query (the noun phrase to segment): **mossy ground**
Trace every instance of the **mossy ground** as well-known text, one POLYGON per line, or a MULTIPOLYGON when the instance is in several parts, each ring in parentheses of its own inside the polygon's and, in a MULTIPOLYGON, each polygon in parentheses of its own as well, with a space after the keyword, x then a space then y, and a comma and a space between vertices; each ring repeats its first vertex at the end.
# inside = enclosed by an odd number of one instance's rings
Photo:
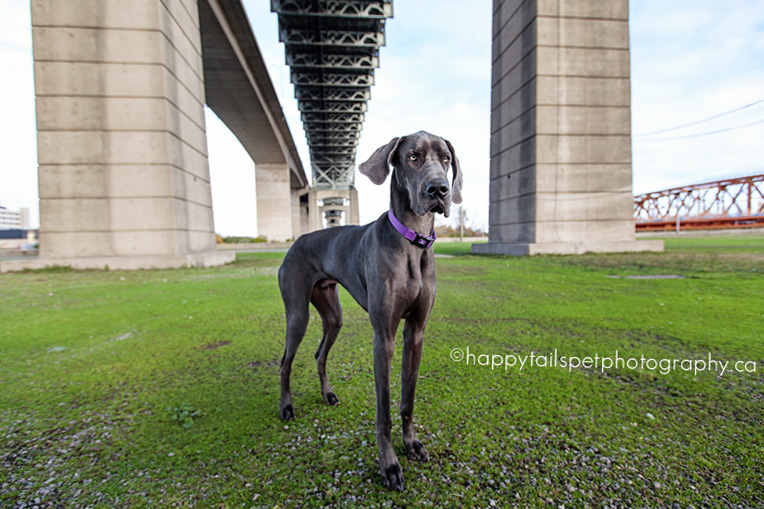
MULTIPOLYGON (((423 464, 403 458, 398 418, 394 430, 407 490, 396 494, 382 487, 376 463, 375 406, 370 325, 366 315, 344 291, 345 325, 329 359, 328 372, 341 404, 328 408, 321 399, 313 354, 320 338, 320 320, 315 312, 292 372, 296 420, 286 424, 278 418, 278 363, 283 349, 284 317, 275 275, 283 254, 241 254, 235 264, 221 268, 132 272, 47 271, 0 275, 0 506, 168 506, 289 507, 542 506, 703 507, 764 505, 764 297, 764 236, 668 240, 666 253, 511 258, 470 256, 466 245, 439 244, 436 251, 455 256, 437 259, 438 297, 428 326, 414 418, 432 460, 423 464), (548 355, 556 350, 559 355, 697 359, 756 362, 756 372, 704 372, 619 369, 481 366, 477 356, 548 355), (476 355, 472 364, 451 360, 455 347, 476 355), (625 276, 671 274, 674 279, 633 279, 625 276)), ((400 333, 393 373, 394 406, 399 401, 400 333)))

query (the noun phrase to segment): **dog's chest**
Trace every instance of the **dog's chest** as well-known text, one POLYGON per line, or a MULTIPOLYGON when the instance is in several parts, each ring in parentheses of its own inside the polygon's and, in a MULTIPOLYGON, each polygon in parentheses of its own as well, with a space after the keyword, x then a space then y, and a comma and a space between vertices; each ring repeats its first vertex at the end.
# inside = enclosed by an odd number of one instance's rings
POLYGON ((427 253, 416 253, 420 256, 409 256, 407 259, 407 276, 403 292, 409 301, 412 303, 419 300, 421 296, 428 295, 435 286, 435 274, 434 267, 427 253))

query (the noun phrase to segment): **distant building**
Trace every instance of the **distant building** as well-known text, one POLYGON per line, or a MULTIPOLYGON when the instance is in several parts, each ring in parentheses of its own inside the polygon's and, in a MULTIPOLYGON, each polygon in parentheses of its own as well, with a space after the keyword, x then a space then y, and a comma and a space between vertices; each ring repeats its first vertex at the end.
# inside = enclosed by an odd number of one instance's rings
POLYGON ((29 208, 22 208, 18 211, 10 210, 4 207, 0 206, 0 230, 20 229, 25 230, 29 229, 29 208))
POLYGON ((38 241, 38 230, 6 229, 0 229, 0 255, 3 254, 2 250, 24 250, 24 251, 37 249, 36 248, 38 241))

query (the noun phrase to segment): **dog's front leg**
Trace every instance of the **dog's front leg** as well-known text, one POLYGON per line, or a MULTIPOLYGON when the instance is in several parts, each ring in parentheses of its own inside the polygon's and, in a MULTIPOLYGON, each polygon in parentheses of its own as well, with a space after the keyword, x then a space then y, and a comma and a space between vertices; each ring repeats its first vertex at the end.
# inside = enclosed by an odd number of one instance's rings
POLYGON ((420 362, 422 354, 426 317, 424 322, 411 317, 406 320, 403 332, 404 343, 403 347, 401 381, 402 385, 400 412, 402 423, 403 440, 409 459, 417 459, 423 461, 428 460, 428 455, 424 446, 417 438, 413 422, 414 400, 420 362))
POLYGON ((389 488, 403 491, 404 483, 401 467, 392 446, 391 434, 392 424, 390 408, 390 378, 391 362, 394 350, 395 340, 395 328, 381 327, 375 327, 374 344, 374 371, 377 401, 376 424, 376 430, 379 452, 379 463, 381 475, 389 488))

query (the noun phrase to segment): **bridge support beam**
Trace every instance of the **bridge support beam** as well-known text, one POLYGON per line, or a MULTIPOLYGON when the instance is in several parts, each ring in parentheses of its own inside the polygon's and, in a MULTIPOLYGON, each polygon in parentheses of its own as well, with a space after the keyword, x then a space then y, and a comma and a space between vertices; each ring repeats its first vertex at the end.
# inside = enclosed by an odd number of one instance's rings
MULTIPOLYGON (((360 218, 358 202, 358 193, 356 189, 350 189, 339 190, 325 189, 311 189, 309 196, 309 231, 315 231, 324 228, 325 213, 331 211, 338 211, 344 213, 344 225, 358 225, 360 222, 360 218), (341 205, 335 203, 330 205, 329 201, 344 201, 341 205)), ((333 225, 329 224, 326 226, 330 227, 333 225)))
POLYGON ((292 238, 296 239, 302 234, 310 232, 310 208, 309 204, 310 194, 310 189, 306 187, 302 189, 292 189, 292 227, 293 231, 292 238))
POLYGON ((294 193, 290 186, 290 170, 287 164, 257 164, 255 173, 256 181, 257 215, 258 234, 264 236, 270 241, 280 242, 295 238, 294 217, 294 193))
POLYGON ((40 259, 33 262, 36 266, 69 265, 75 268, 98 268, 127 269, 217 265, 233 260, 232 253, 216 253, 204 118, 204 87, 197 0, 109 2, 94 0, 31 0, 37 113, 40 202, 40 259))
POLYGON ((575 253, 662 250, 662 242, 635 242, 632 206, 628 0, 573 0, 562 2, 543 0, 494 0, 493 39, 489 243, 472 245, 475 253, 523 255, 545 253, 571 254, 575 253))

